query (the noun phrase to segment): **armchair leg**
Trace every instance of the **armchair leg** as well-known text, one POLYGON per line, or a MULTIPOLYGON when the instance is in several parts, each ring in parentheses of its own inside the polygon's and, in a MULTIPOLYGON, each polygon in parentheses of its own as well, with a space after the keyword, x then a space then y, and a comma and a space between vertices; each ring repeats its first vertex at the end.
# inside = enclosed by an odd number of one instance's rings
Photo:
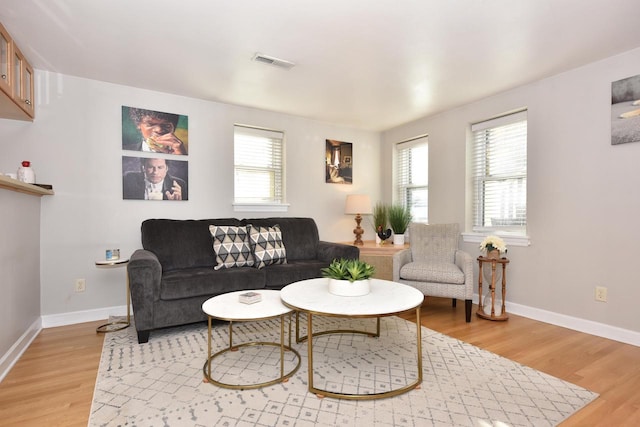
POLYGON ((465 301, 465 313, 466 321, 468 324, 471 320, 472 302, 472 300, 468 299, 466 300, 465 301))
POLYGON ((452 306, 454 309, 457 305, 457 299, 453 298, 452 301, 452 306))

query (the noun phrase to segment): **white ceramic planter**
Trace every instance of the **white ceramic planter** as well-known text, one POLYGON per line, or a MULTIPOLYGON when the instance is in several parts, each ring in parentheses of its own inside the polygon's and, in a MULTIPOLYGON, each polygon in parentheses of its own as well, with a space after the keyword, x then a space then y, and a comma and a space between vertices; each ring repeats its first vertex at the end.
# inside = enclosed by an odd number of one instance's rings
POLYGON ((367 295, 370 291, 370 283, 368 279, 364 280, 360 280, 352 282, 345 280, 329 279, 329 292, 334 295, 350 297, 367 295))
POLYGON ((393 244, 396 245, 404 245, 405 243, 405 235, 403 234, 394 234, 393 237, 393 244))

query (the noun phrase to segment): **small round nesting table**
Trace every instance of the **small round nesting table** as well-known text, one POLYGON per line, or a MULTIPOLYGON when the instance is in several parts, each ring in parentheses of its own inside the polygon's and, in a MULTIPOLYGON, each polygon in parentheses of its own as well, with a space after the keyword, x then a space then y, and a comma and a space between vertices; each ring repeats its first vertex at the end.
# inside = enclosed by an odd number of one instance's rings
POLYGON ((395 282, 377 279, 370 279, 371 292, 367 295, 355 297, 346 297, 334 295, 329 292, 328 278, 317 278, 300 281, 287 285, 280 291, 282 300, 285 305, 297 311, 306 313, 307 317, 308 386, 310 392, 320 397, 330 397, 357 400, 386 398, 399 395, 420 387, 423 379, 422 366, 422 349, 420 315, 420 309, 425 296, 416 289, 407 285, 395 282), (384 392, 365 394, 352 394, 334 392, 314 387, 313 338, 323 334, 344 333, 363 333, 374 336, 380 336, 380 318, 407 312, 415 309, 416 323, 416 349, 417 379, 402 387, 384 392), (377 330, 375 334, 358 331, 337 330, 331 331, 313 332, 313 315, 349 318, 375 318, 377 322, 377 330))
POLYGON ((300 365, 300 354, 291 347, 291 314, 293 310, 285 306, 280 299, 280 291, 263 289, 255 292, 261 293, 261 301, 250 304, 246 304, 239 301, 240 295, 248 291, 236 291, 212 297, 203 303, 202 310, 208 317, 208 352, 207 359, 203 367, 204 381, 226 388, 235 389, 253 389, 267 386, 286 381, 297 371, 300 365), (235 351, 244 346, 275 346, 280 348, 280 377, 264 382, 251 384, 229 384, 212 378, 212 361, 217 357, 229 351, 235 351), (280 317, 280 343, 268 342, 250 342, 233 345, 233 322, 246 321, 264 320, 280 317), (229 322, 229 343, 227 348, 212 354, 212 318, 229 322), (285 350, 293 353, 297 359, 297 365, 288 373, 284 373, 284 354, 285 350), (285 346, 284 339, 284 319, 288 314, 289 320, 289 343, 285 346))
MULTIPOLYGON (((127 273, 126 286, 127 314, 126 321, 118 320, 106 323, 96 328, 96 332, 101 333, 115 332, 126 328, 130 326, 130 292, 128 275, 127 273)), ((129 258, 120 258, 122 259, 104 260, 95 261, 95 265, 99 268, 113 268, 126 266, 129 262, 129 258)))

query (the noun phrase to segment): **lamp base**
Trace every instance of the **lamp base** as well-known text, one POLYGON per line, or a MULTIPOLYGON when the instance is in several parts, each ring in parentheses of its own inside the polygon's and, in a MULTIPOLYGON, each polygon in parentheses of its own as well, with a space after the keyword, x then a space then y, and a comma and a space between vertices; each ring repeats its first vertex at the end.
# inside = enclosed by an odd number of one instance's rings
POLYGON ((361 238, 364 232, 364 228, 363 230, 360 225, 362 220, 362 216, 358 213, 355 218, 356 223, 357 225, 355 229, 353 231, 355 236, 354 245, 362 246, 364 244, 361 238))

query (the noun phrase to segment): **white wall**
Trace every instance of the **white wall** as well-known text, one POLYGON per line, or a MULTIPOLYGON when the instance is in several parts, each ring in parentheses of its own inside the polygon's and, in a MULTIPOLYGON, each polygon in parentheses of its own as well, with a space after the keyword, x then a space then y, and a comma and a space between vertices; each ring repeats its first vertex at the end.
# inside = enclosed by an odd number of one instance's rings
MULTIPOLYGON (((53 184, 55 195, 42 198, 41 235, 41 315, 46 316, 125 305, 124 269, 97 269, 93 261, 104 258, 106 248, 120 248, 122 256, 128 256, 140 246, 140 224, 145 219, 155 217, 173 218, 256 217, 266 214, 233 211, 233 123, 242 123, 282 130, 286 133, 287 199, 291 206, 288 213, 275 215, 314 217, 323 240, 342 241, 352 239, 353 218, 344 214, 345 194, 366 192, 375 200, 379 197, 380 181, 380 137, 378 133, 355 130, 281 114, 182 97, 46 72, 36 71, 37 96, 36 119, 32 124, 0 119, 0 136, 3 153, 0 163, 0 171, 15 171, 21 160, 31 160, 38 182, 53 184), (153 202, 122 200, 121 156, 128 153, 121 150, 121 105, 178 113, 189 116, 189 202, 153 202), (325 184, 324 167, 325 138, 353 142, 354 185, 325 184), (75 278, 86 278, 86 293, 74 293, 75 278)), ((368 227, 365 238, 373 239, 373 232, 368 227)))
MULTIPOLYGON (((431 223, 457 222, 470 232, 465 194, 466 188, 465 162, 468 126, 472 123, 523 107, 528 108, 528 230, 532 245, 526 247, 510 247, 507 255, 511 261, 507 271, 507 300, 515 305, 591 321, 631 331, 640 331, 640 321, 637 314, 637 302, 640 298, 640 278, 636 264, 640 259, 640 166, 640 142, 611 146, 610 138, 611 82, 640 73, 640 48, 632 51, 452 110, 389 130, 383 134, 383 195, 389 201, 391 193, 391 151, 394 143, 419 134, 429 133, 429 214, 431 223), (596 286, 608 286, 608 303, 596 302, 593 293, 596 286)), ((464 244, 465 249, 475 256, 480 255, 476 244, 464 244)))
POLYGON ((30 329, 39 329, 40 303, 39 251, 40 243, 40 197, 0 189, 0 326, 0 380, 13 362, 16 354, 23 352, 31 337, 23 335, 30 329))

